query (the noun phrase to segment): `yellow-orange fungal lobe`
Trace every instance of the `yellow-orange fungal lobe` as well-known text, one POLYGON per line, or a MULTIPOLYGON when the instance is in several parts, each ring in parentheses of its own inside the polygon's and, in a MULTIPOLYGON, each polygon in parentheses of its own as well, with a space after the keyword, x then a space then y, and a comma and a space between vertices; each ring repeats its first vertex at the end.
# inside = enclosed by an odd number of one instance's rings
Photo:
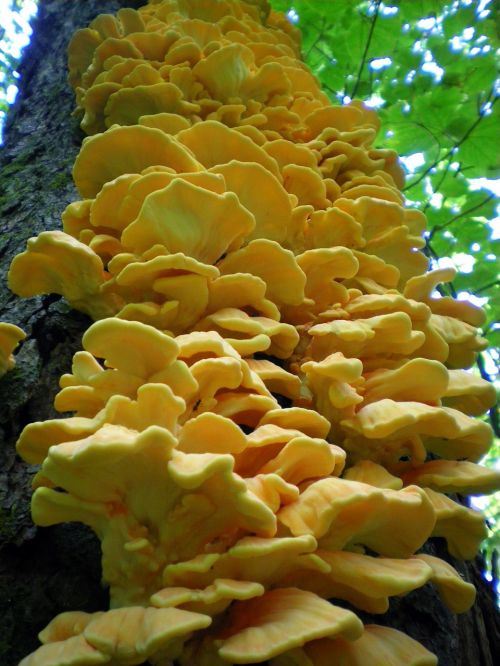
MULTIPOLYGON (((493 492, 500 486, 498 473, 476 464, 490 446, 491 430, 479 417, 495 403, 492 385, 466 371, 487 343, 478 331, 484 314, 472 304, 434 295, 437 286, 454 278, 450 269, 429 270, 424 252, 425 215, 404 205, 404 175, 395 152, 379 147, 377 114, 360 102, 334 106, 300 57, 300 33, 264 0, 151 0, 145 6, 100 16, 74 35, 69 47, 69 69, 82 128, 87 133, 72 172, 80 197, 63 211, 63 231, 48 230, 33 238, 11 264, 8 285, 21 297, 55 292, 93 319, 54 400, 56 409, 74 415, 27 425, 16 446, 25 461, 42 466, 33 479, 32 519, 41 526, 76 520, 91 526, 101 541, 103 581, 110 587, 111 611, 61 613, 39 634, 43 646, 22 661, 22 666, 170 664, 213 666, 267 662, 272 666, 372 666, 436 666, 435 656, 396 629, 362 624, 357 615, 334 604, 338 599, 365 613, 386 613, 390 599, 432 583, 451 612, 465 612, 474 601, 474 589, 446 562, 418 552, 431 536, 443 536, 453 558, 473 559, 486 530, 482 516, 445 495, 493 492)), ((0 373, 12 366, 11 350, 24 337, 18 328, 0 324, 0 373)))

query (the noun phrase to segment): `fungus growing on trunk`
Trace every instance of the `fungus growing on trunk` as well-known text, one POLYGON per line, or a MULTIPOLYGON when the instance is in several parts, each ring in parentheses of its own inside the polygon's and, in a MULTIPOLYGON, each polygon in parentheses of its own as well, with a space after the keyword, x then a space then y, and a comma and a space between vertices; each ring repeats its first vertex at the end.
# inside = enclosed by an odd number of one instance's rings
POLYGON ((412 639, 396 630, 362 623, 354 611, 385 614, 390 600, 432 582, 452 612, 464 612, 474 602, 474 591, 449 564, 420 551, 431 536, 443 536, 453 557, 473 558, 484 535, 484 518, 445 494, 492 492, 499 486, 499 474, 476 464, 491 444, 491 430, 479 417, 494 403, 494 393, 488 383, 465 372, 486 343, 477 331, 483 316, 475 306, 432 295, 437 284, 453 277, 447 269, 426 273, 423 213, 403 206, 403 173, 394 152, 373 146, 379 124, 375 113, 356 101, 343 107, 333 106, 299 56, 298 32, 262 0, 152 0, 142 8, 100 16, 74 36, 69 48, 70 77, 86 137, 72 172, 81 198, 63 212, 63 231, 44 231, 12 262, 8 284, 21 297, 56 292, 94 319, 55 399, 55 408, 75 415, 27 425, 19 439, 18 452, 27 462, 42 465, 34 478, 33 517, 38 526, 78 520, 90 526, 101 540, 103 581, 110 587, 112 610, 87 615, 78 611, 60 614, 40 635, 43 646, 22 662, 23 666, 89 665, 98 663, 215 666, 268 662, 272 666, 344 664, 348 666, 435 666, 436 658, 412 639))

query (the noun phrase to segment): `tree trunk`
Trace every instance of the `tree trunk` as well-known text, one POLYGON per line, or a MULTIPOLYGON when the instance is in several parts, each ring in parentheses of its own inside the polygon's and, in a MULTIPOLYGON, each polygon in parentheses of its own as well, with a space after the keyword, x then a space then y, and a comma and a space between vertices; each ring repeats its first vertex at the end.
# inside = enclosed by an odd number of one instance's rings
MULTIPOLYGON (((73 353, 81 348, 81 336, 91 322, 88 318, 72 310, 57 296, 18 300, 6 287, 6 275, 11 259, 25 248, 26 239, 46 229, 60 228, 60 215, 66 204, 77 198, 71 178, 71 168, 83 137, 71 113, 74 103, 73 94, 66 82, 66 46, 72 33, 100 12, 114 12, 121 6, 133 6, 132 2, 116 0, 88 0, 81 2, 42 0, 31 46, 27 49, 21 69, 22 78, 19 98, 9 117, 4 146, 0 153, 1 256, 0 318, 23 328, 28 334, 17 355, 17 367, 0 382, 0 424, 2 443, 0 450, 0 639, 0 664, 12 666, 38 646, 37 633, 58 613, 71 610, 93 611, 107 608, 107 593, 100 583, 99 543, 90 531, 77 523, 39 529, 32 524, 30 514, 31 478, 36 470, 15 457, 15 442, 26 423, 56 416, 52 406, 60 375, 69 370, 73 353)), ((477 603, 470 612, 457 617, 445 609, 433 588, 429 585, 401 599, 393 599, 389 613, 375 618, 361 615, 363 620, 384 624, 403 630, 438 655, 440 666, 494 666, 494 654, 500 654, 500 623, 495 608, 493 591, 481 577, 479 562, 468 565, 452 562, 467 580, 474 583, 478 590, 477 603)), ((433 539, 428 551, 451 561, 439 539, 433 539)))

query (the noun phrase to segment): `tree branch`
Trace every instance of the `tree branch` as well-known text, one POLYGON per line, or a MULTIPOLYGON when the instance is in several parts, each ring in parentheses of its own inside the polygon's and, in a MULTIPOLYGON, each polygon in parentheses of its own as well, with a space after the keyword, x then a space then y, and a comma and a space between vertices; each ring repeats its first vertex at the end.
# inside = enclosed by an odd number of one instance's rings
POLYGON ((483 206, 489 201, 493 199, 496 196, 492 193, 483 200, 474 206, 466 210, 455 216, 449 220, 445 223, 439 225, 435 225, 429 233, 429 239, 432 239, 436 232, 440 231, 445 228, 446 228, 454 222, 481 208, 483 206))
POLYGON ((361 77, 365 65, 373 34, 374 30, 378 17, 380 8, 381 0, 376 0, 374 14, 372 19, 368 36, 358 71, 357 78, 350 96, 352 100, 356 94, 361 81, 361 77))
POLYGON ((477 295, 496 285, 500 285, 500 280, 497 279, 486 284, 471 292, 472 294, 477 295))
POLYGON ((307 61, 309 56, 318 43, 323 39, 324 35, 324 30, 326 22, 326 17, 323 17, 321 26, 319 28, 315 28, 319 31, 315 39, 302 58, 307 61))
MULTIPOLYGON (((423 253, 432 261, 437 262, 440 258, 433 248, 430 242, 426 238, 426 244, 423 249, 423 253)), ((442 285, 438 284, 436 287, 436 291, 443 297, 447 295, 442 285)))
MULTIPOLYGON (((438 193, 440 188, 444 181, 449 171, 451 165, 452 157, 450 156, 437 186, 433 193, 438 193)), ((427 200, 422 210, 423 210, 424 214, 430 206, 432 195, 427 200)), ((430 236, 432 238, 432 231, 430 236)))
POLYGON ((328 54, 324 51, 322 47, 320 47, 316 42, 313 46, 314 50, 315 51, 328 61, 332 59, 332 56, 328 54))
MULTIPOLYGON (((430 165, 424 171, 418 178, 402 190, 407 191, 419 183, 442 161, 448 158, 454 154, 455 149, 459 148, 469 137, 475 129, 486 116, 482 113, 468 129, 459 141, 458 141, 448 150, 446 154, 441 157, 439 157, 430 165)), ((490 103, 493 105, 500 99, 497 97, 490 103)), ((489 99, 491 96, 490 92, 489 99)))

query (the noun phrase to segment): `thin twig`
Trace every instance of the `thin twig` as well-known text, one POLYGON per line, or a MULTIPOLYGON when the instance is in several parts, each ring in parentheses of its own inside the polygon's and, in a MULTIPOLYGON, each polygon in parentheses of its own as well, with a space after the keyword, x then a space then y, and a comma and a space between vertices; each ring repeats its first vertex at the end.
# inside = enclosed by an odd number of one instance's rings
POLYGON ((430 242, 430 239, 426 239, 426 244, 423 250, 424 253, 427 257, 436 261, 440 258, 433 248, 430 242))
POLYGON ((440 231, 460 219, 479 209, 485 205, 488 201, 492 200, 495 196, 492 192, 490 195, 474 206, 458 214, 449 220, 445 223, 439 225, 435 225, 429 233, 429 239, 432 239, 436 232, 440 231))
POLYGON ((335 99, 337 95, 337 91, 336 91, 325 83, 323 81, 322 84, 322 88, 328 91, 331 95, 333 99, 335 99))
POLYGON ((308 49, 303 58, 306 62, 310 54, 317 44, 317 43, 323 39, 324 35, 324 30, 326 22, 326 17, 322 17, 322 24, 320 28, 318 29, 318 33, 314 41, 308 49))
MULTIPOLYGON (((468 129, 459 141, 458 141, 448 150, 446 154, 441 157, 439 157, 430 165, 427 168, 418 178, 406 187, 403 191, 407 191, 419 183, 442 161, 448 158, 454 154, 455 149, 459 148, 469 137, 482 120, 488 116, 481 114, 468 129)), ((490 103, 493 105, 500 99, 497 97, 490 103)))
MULTIPOLYGON (((451 164, 452 158, 451 155, 444 170, 443 171, 442 175, 436 188, 433 193, 438 193, 440 188, 442 185, 449 171, 451 164)), ((432 196, 430 196, 427 200, 423 208, 423 212, 425 213, 428 209, 430 207, 432 196)))
POLYGON ((315 44, 314 47, 314 51, 315 51, 321 55, 324 59, 329 61, 331 60, 333 56, 328 54, 324 51, 322 47, 321 47, 317 44, 315 44))
POLYGON ((356 94, 361 81, 362 74, 366 61, 372 38, 375 26, 379 13, 380 5, 382 0, 376 0, 374 14, 372 19, 368 36, 358 71, 357 78, 350 96, 352 100, 356 94))
MULTIPOLYGON (((426 244, 423 249, 423 253, 432 261, 439 261, 439 255, 435 251, 430 243, 426 239, 426 244)), ((446 296, 446 292, 441 284, 437 284, 436 286, 436 290, 442 297, 446 296)))
POLYGON ((472 291, 471 293, 475 295, 477 295, 496 285, 500 285, 500 280, 496 278, 496 280, 490 282, 477 289, 472 291))
MULTIPOLYGON (((429 238, 427 238, 425 247, 423 249, 423 253, 432 261, 439 262, 440 257, 437 253, 432 246, 429 238)), ((453 298, 457 298, 457 292, 452 282, 445 283, 448 289, 449 293, 453 298)), ((440 284, 436 285, 436 290, 442 297, 447 296, 446 290, 444 286, 440 284)))

